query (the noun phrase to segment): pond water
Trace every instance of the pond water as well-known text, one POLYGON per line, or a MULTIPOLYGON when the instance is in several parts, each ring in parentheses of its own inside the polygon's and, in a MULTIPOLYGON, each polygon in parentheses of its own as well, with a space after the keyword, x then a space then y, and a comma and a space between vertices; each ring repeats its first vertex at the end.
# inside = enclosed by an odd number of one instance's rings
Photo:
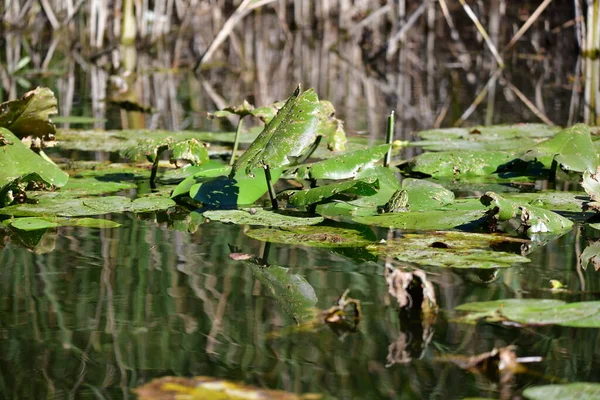
MULTIPOLYGON (((580 223, 569 232, 529 251, 519 244, 503 250, 526 255, 532 262, 496 270, 423 267, 435 288, 439 311, 434 320, 411 319, 401 312, 388 291, 385 276, 386 262, 399 267, 404 264, 379 258, 361 248, 320 248, 298 245, 266 244, 245 235, 249 227, 198 219, 191 221, 186 210, 167 212, 102 216, 122 225, 112 229, 61 227, 46 230, 36 246, 0 236, 0 397, 25 399, 52 398, 136 398, 131 390, 157 377, 206 375, 294 393, 315 393, 338 399, 408 399, 517 398, 529 386, 577 381, 600 382, 600 329, 555 326, 520 326, 489 323, 467 324, 456 321, 455 306, 469 302, 516 298, 549 298, 571 302, 600 300, 600 282, 593 266, 583 270, 578 257, 590 242, 600 239, 600 232, 580 223), (311 329, 300 323, 259 269, 284 270, 317 298, 315 307, 326 311, 345 292, 362 303, 362 317, 355 331, 337 331, 324 324, 311 329), (513 344, 519 357, 542 357, 541 361, 527 365, 528 372, 504 379, 496 373, 474 373, 448 361, 448 355, 470 356, 513 344), (269 267, 256 267, 230 257, 232 251, 260 256, 269 267), (560 280, 566 291, 552 291, 549 280, 560 280)), ((142 119, 145 127, 175 130, 231 128, 204 121, 203 112, 221 108, 214 98, 237 104, 251 92, 258 105, 286 97, 298 80, 316 88, 322 98, 332 100, 350 133, 368 132, 370 140, 382 139, 388 110, 398 110, 397 137, 407 139, 412 131, 456 122, 495 72, 492 59, 472 31, 461 30, 474 59, 468 70, 451 66, 452 53, 440 51, 440 65, 430 69, 414 60, 422 55, 410 52, 404 65, 398 60, 382 72, 377 61, 358 68, 340 56, 334 73, 324 72, 340 53, 299 31, 291 48, 254 51, 266 51, 270 61, 294 55, 287 66, 293 73, 286 75, 274 67, 260 73, 256 82, 237 71, 208 70, 199 76, 187 70, 163 72, 160 57, 140 53, 138 62, 152 66, 152 72, 141 74, 138 84, 145 87, 139 101, 159 111, 142 119), (264 82, 270 70, 279 71, 274 82, 264 82), (312 70, 306 64, 313 59, 321 60, 312 70)), ((533 52, 545 27, 540 21, 529 34, 505 76, 558 125, 583 120, 583 108, 572 109, 572 76, 578 68, 573 32, 548 38, 548 51, 533 52)), ((133 127, 139 119, 104 101, 110 68, 91 64, 87 70, 73 57, 53 64, 71 72, 49 77, 34 71, 24 77, 34 86, 44 84, 56 89, 62 115, 86 115, 98 120, 82 127, 106 129, 133 127)), ((497 90, 468 120, 468 125, 538 121, 531 109, 523 105, 508 84, 499 82, 497 90)), ((48 152, 58 161, 123 161, 116 152, 63 150, 59 147, 48 152)), ((574 11, 554 5, 546 21, 552 28, 572 19, 574 11)), ((362 226, 373 242, 404 234, 400 231, 362 226)), ((130 197, 150 191, 148 180, 136 180, 137 187, 122 192, 130 197)), ((260 16, 269 27, 278 20, 269 14, 260 16)), ((455 190, 463 196, 482 195, 482 191, 455 190)), ((359 49, 356 43, 341 43, 342 49, 359 49)), ((514 18, 519 11, 512 5, 506 13, 514 18)), ((409 149, 401 157, 410 157, 415 150, 409 149)))

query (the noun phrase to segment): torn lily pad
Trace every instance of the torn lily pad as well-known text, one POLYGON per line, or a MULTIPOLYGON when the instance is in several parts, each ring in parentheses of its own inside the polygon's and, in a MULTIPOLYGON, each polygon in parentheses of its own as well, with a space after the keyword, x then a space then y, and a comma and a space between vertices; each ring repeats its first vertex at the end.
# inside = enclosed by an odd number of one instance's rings
POLYGON ((594 242, 586 247, 580 256, 581 265, 584 270, 587 269, 588 264, 591 262, 594 267, 595 272, 596 271, 600 270, 600 242, 594 242))
POLYGON ((573 222, 566 218, 552 211, 529 204, 509 200, 493 192, 488 192, 479 199, 483 205, 487 206, 494 217, 501 221, 509 220, 513 218, 520 218, 522 225, 527 229, 528 233, 551 233, 564 232, 572 227, 573 222))
POLYGON ((489 269, 508 268, 516 264, 531 262, 528 258, 515 254, 492 250, 492 246, 496 246, 502 243, 527 244, 528 240, 495 235, 460 232, 432 232, 425 234, 406 234, 401 238, 393 239, 381 244, 371 245, 367 249, 381 256, 394 258, 402 262, 446 268, 489 269))
POLYGON ((242 225, 257 225, 279 227, 285 227, 309 225, 314 225, 320 223, 324 220, 322 217, 300 217, 286 214, 279 212, 269 211, 262 209, 252 209, 248 210, 223 210, 207 211, 203 213, 203 216, 211 220, 242 225))
POLYGON ((583 124, 578 124, 559 132, 553 137, 538 144, 524 154, 520 159, 528 163, 540 163, 546 168, 551 168, 552 161, 556 160, 564 169, 579 172, 587 172, 594 173, 599 165, 599 160, 598 155, 592 143, 590 131, 588 126, 583 124))

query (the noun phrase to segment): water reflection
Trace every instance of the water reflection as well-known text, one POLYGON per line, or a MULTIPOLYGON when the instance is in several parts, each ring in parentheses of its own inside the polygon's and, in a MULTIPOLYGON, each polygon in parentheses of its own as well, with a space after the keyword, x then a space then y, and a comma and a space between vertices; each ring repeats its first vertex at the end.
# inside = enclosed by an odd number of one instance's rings
MULTIPOLYGON (((435 322, 412 318, 398 312, 395 302, 386 301, 388 289, 380 266, 357 263, 329 251, 275 246, 270 249, 270 260, 287 266, 290 274, 299 274, 314 291, 318 308, 327 309, 347 287, 362 304, 362 318, 356 333, 340 337, 329 329, 285 331, 297 323, 265 279, 258 279, 253 269, 229 258, 230 244, 250 253, 261 254, 261 243, 248 240, 239 227, 208 222, 193 234, 174 230, 170 225, 118 215, 122 228, 101 230, 66 227, 47 233, 56 251, 31 252, 10 238, 0 254, 1 276, 2 330, 0 370, 9 377, 0 390, 3 397, 36 398, 48 396, 82 398, 98 396, 127 398, 131 388, 154 377, 170 374, 187 376, 211 375, 294 392, 325 392, 340 398, 430 397, 439 390, 459 396, 484 395, 498 383, 467 374, 458 367, 436 361, 440 355, 451 353, 474 355, 502 345, 516 344, 519 356, 544 356, 545 362, 532 368, 536 373, 517 378, 512 394, 532 383, 546 382, 553 377, 594 381, 599 355, 589 344, 600 340, 597 329, 572 329, 553 327, 522 329, 489 325, 471 326, 451 322, 453 305, 471 301, 530 295, 536 297, 556 297, 549 291, 541 292, 549 277, 560 275, 568 288, 577 289, 579 278, 575 269, 575 235, 568 235, 531 254, 532 265, 502 271, 496 282, 473 284, 464 274, 442 269, 430 269, 441 310, 435 322)), ((589 295, 562 295, 570 300, 597 299, 599 290, 591 268, 583 272, 589 295)))

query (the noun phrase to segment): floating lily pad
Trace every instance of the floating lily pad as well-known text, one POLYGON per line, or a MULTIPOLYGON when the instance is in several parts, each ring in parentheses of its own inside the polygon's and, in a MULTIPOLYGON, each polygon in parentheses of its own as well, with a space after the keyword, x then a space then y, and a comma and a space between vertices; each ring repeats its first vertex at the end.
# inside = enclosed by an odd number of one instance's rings
POLYGON ((494 214, 497 219, 502 221, 520 217, 522 225, 526 226, 529 233, 551 233, 564 232, 572 227, 573 222, 566 218, 554 212, 526 203, 519 203, 515 201, 509 200, 493 192, 489 192, 480 198, 483 205, 487 205, 494 214))
POLYGON ((474 176, 483 176, 495 173, 498 169, 498 167, 507 163, 515 158, 515 154, 509 152, 497 151, 446 151, 442 152, 428 152, 417 156, 408 162, 398 166, 407 173, 414 173, 425 174, 434 177, 451 177, 474 176))
POLYGON ((121 226, 119 223, 103 219, 89 218, 51 218, 29 217, 28 217, 14 219, 10 224, 10 227, 24 231, 32 231, 52 228, 60 226, 73 226, 91 228, 115 228, 121 226))
POLYGON ((523 394, 527 399, 534 400, 547 400, 552 399, 571 400, 596 399, 600 398, 600 384, 596 383, 576 382, 566 384, 559 384, 540 386, 530 387, 524 390, 523 394))
POLYGON ((258 118, 265 122, 270 121, 276 115, 277 111, 281 106, 277 108, 276 104, 271 106, 267 106, 256 108, 245 100, 241 105, 227 107, 217 111, 211 114, 209 114, 209 118, 225 118, 230 116, 237 115, 241 117, 245 117, 250 115, 258 118))
MULTIPOLYGON (((170 137, 175 141, 181 141, 189 139, 195 139, 202 142, 209 142, 214 145, 209 149, 209 153, 216 143, 234 143, 235 132, 212 132, 190 131, 141 130, 111 130, 107 131, 87 130, 70 130, 58 129, 56 136, 58 143, 58 147, 62 149, 70 149, 82 151, 92 151, 121 152, 128 148, 135 146, 141 141, 148 139, 160 139, 170 137)), ((258 132, 254 131, 244 132, 240 135, 240 143, 250 143, 257 138, 258 132)))
POLYGON ((545 138, 553 136, 560 128, 551 126, 544 124, 534 124, 497 125, 487 126, 480 126, 468 128, 459 128, 461 127, 427 130, 419 132, 418 135, 421 139, 428 140, 443 140, 452 141, 456 139, 466 139, 474 141, 494 141, 512 139, 535 138, 545 138))
POLYGON ((525 325, 549 325, 553 324, 578 327, 600 327, 600 301, 576 302, 567 304, 559 300, 537 299, 507 299, 485 302, 477 302, 464 304, 454 308, 458 311, 467 311, 472 313, 463 317, 463 321, 473 321, 480 319, 491 321, 510 321, 525 325))
POLYGON ((525 263, 531 260, 520 255, 496 251, 492 251, 490 247, 494 244, 505 242, 527 243, 528 241, 502 236, 460 232, 434 232, 426 234, 406 234, 401 238, 390 240, 385 243, 369 246, 370 250, 381 256, 392 257, 404 262, 439 267, 488 269, 493 268, 507 268, 517 263, 525 263))
POLYGON ((372 232, 370 234, 363 230, 352 229, 343 227, 323 226, 315 225, 317 226, 304 226, 285 229, 252 229, 246 232, 246 235, 254 239, 269 242, 316 247, 362 247, 371 243, 376 239, 372 232))
MULTIPOLYGON (((253 176, 246 175, 244 171, 240 171, 232 177, 226 176, 218 176, 211 178, 203 178, 196 175, 192 179, 200 181, 197 183, 193 184, 189 191, 189 196, 194 200, 204 205, 208 205, 221 208, 230 208, 243 205, 250 205, 254 203, 267 192, 268 188, 266 181, 264 169, 260 168, 253 171, 253 176)), ((281 169, 271 170, 271 177, 273 181, 276 181, 282 173, 281 169)), ((177 187, 178 193, 182 189, 177 187)))
POLYGON ((50 119, 50 115, 57 114, 57 101, 53 93, 50 89, 43 87, 40 87, 28 92, 20 99, 0 104, 0 127, 8 129, 15 135, 20 138, 30 136, 41 137, 50 134, 54 134, 56 130, 50 119))
POLYGON ((88 197, 71 199, 67 198, 41 198, 37 204, 18 204, 3 208, 0 208, 0 215, 25 216, 49 216, 68 217, 91 216, 111 213, 134 212, 147 212, 167 209, 176 205, 174 201, 168 198, 160 197, 151 197, 135 199, 134 201, 128 198, 120 196, 109 196, 105 197, 88 197))
POLYGON ((75 125, 82 124, 80 125, 97 123, 107 121, 104 119, 85 116, 56 116, 52 118, 52 122, 56 124, 73 124, 75 125))
POLYGON ((533 162, 540 163, 546 168, 550 168, 553 160, 556 160, 565 169, 580 172, 588 171, 594 173, 599 164, 598 155, 592 143, 590 131, 588 126, 583 124, 577 124, 567 129, 560 131, 553 137, 538 144, 524 154, 520 159, 529 163, 533 162))
POLYGON ((229 210, 207 211, 203 213, 203 216, 211 220, 242 225, 257 225, 279 227, 284 227, 310 225, 318 224, 324 220, 322 217, 298 217, 261 209, 257 209, 252 212, 245 210, 229 210))
POLYGON ((431 210, 426 212, 414 211, 416 212, 391 213, 373 216, 357 217, 353 218, 353 221, 362 224, 409 230, 446 230, 473 223, 485 217, 485 210, 431 210))
POLYGON ((389 149, 389 145, 381 145, 370 148, 357 150, 350 152, 321 161, 310 164, 304 164, 286 173, 286 176, 297 179, 330 179, 334 180, 341 179, 347 179, 356 177, 360 172, 378 165, 381 165, 383 158, 389 149))
POLYGON ((455 197, 453 192, 446 189, 439 184, 430 181, 407 178, 402 181, 401 189, 406 193, 406 203, 402 206, 408 211, 424 211, 442 207, 453 202, 455 197))
POLYGON ((376 194, 380 184, 376 178, 364 178, 366 179, 354 180, 326 185, 311 189, 290 191, 285 191, 279 194, 278 198, 286 199, 289 205, 296 206, 304 206, 319 203, 332 197, 340 195, 361 196, 370 196, 376 194))
POLYGON ((532 147, 539 141, 532 138, 519 138, 509 139, 491 140, 487 138, 480 140, 478 135, 474 135, 472 138, 466 139, 426 140, 411 142, 407 146, 414 147, 419 147, 428 151, 504 151, 515 152, 528 147, 532 147))

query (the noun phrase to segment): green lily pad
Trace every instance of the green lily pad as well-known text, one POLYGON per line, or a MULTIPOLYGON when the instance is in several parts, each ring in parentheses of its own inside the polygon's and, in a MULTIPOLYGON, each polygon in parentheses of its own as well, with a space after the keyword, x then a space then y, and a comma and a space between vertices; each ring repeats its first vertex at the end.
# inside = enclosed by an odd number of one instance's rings
POLYGON ((588 126, 583 124, 578 124, 559 132, 555 136, 540 143, 535 146, 520 157, 523 161, 540 163, 546 168, 550 168, 553 160, 556 160, 565 169, 579 172, 583 172, 587 171, 591 173, 595 172, 599 164, 599 160, 598 155, 592 143, 590 131, 588 126))
POLYGON ((306 164, 299 166, 292 170, 287 172, 286 176, 296 179, 329 179, 333 180, 354 178, 362 171, 382 164, 383 158, 389 149, 389 145, 380 145, 372 148, 362 149, 350 152, 321 161, 310 164, 306 164))
POLYGON ((309 205, 321 202, 335 196, 341 195, 362 196, 370 196, 376 194, 379 187, 379 181, 375 178, 364 178, 366 179, 354 180, 326 185, 311 189, 301 190, 293 190, 285 191, 279 194, 278 198, 287 200, 288 204, 296 207, 309 205))
POLYGON ((10 226, 16 229, 26 231, 30 231, 53 228, 61 225, 54 221, 48 219, 35 217, 25 217, 16 219, 10 223, 10 226))
POLYGON ((28 92, 20 99, 0 104, 0 127, 8 129, 16 136, 20 138, 30 136, 41 137, 50 134, 54 134, 56 130, 50 119, 50 115, 57 114, 57 101, 53 93, 50 89, 43 87, 40 87, 28 92))
POLYGON ((485 269, 507 268, 517 263, 525 263, 531 261, 527 258, 519 255, 491 250, 490 245, 505 242, 525 242, 522 240, 503 236, 458 232, 434 232, 426 234, 406 234, 401 238, 390 240, 383 244, 369 246, 370 250, 381 256, 392 257, 404 262, 439 267, 485 269))
POLYGON ((490 210, 495 212, 495 217, 499 220, 503 221, 518 217, 521 219, 521 223, 527 227, 528 233, 553 233, 562 232, 571 228, 574 222, 552 211, 525 203, 519 203, 505 198, 493 192, 488 192, 480 198, 482 204, 490 208, 490 210))
POLYGON ((468 139, 426 140, 411 142, 407 145, 410 147, 419 147, 428 151, 504 151, 515 152, 521 149, 535 146, 539 142, 535 139, 529 138, 521 138, 494 140, 476 140, 480 138, 478 137, 468 139))
POLYGON ((363 196, 353 200, 344 201, 340 200, 317 205, 316 212, 326 217, 340 217, 363 216, 376 215, 378 210, 378 206, 383 206, 401 186, 396 175, 390 168, 380 166, 364 170, 358 173, 356 179, 366 179, 370 178, 377 179, 379 183, 379 189, 375 194, 368 196, 363 196))
POLYGON ((450 229, 475 222, 485 216, 485 210, 431 210, 426 212, 416 211, 412 212, 390 213, 375 216, 355 217, 352 220, 361 224, 409 230, 443 230, 450 229))
POLYGON ((252 175, 252 171, 267 165, 274 169, 295 163, 297 159, 303 158, 305 152, 311 148, 317 139, 317 130, 319 107, 319 101, 315 92, 311 89, 301 94, 300 85, 273 119, 266 125, 263 131, 235 163, 233 167, 233 172, 244 171, 248 175, 252 175))
POLYGON ((415 157, 410 161, 399 166, 402 170, 408 173, 414 173, 425 174, 434 177, 451 177, 474 176, 483 176, 492 174, 496 172, 500 166, 507 163, 515 158, 515 154, 509 152, 497 151, 446 151, 442 152, 430 152, 424 153, 415 157))
MULTIPOLYGON (((129 148, 136 146, 139 142, 149 139, 157 139, 171 138, 177 142, 191 139, 195 139, 202 142, 209 142, 214 145, 208 150, 211 151, 215 144, 220 143, 234 143, 235 132, 212 132, 190 131, 141 130, 111 130, 107 131, 87 130, 70 130, 58 129, 56 136, 58 143, 57 147, 64 149, 69 149, 83 151, 91 151, 122 152, 129 148)), ((240 143, 251 143, 256 139, 258 132, 254 131, 244 132, 240 135, 240 143)))
POLYGON ((423 211, 442 207, 453 202, 455 197, 453 192, 446 189, 441 185, 430 181, 407 178, 402 181, 401 189, 406 192, 406 202, 405 206, 408 211, 423 211))
POLYGON ((3 128, 0 128, 0 206, 6 204, 11 199, 5 199, 9 190, 13 189, 20 183, 24 183, 33 181, 55 186, 60 187, 65 185, 69 178, 68 174, 62 171, 53 163, 48 161, 28 148, 11 132, 3 128))
POLYGON ((254 239, 268 242, 315 247, 362 247, 373 242, 376 238, 373 234, 366 231, 342 227, 316 225, 314 226, 304 226, 281 229, 271 229, 267 228, 257 229, 252 229, 246 232, 246 235, 254 239))
POLYGON ((598 170, 591 172, 586 170, 583 175, 583 180, 581 184, 586 192, 590 197, 591 201, 596 202, 600 202, 600 169, 596 169, 598 170))
POLYGON ((26 217, 13 220, 10 224, 10 227, 24 231, 32 231, 52 228, 60 226, 73 226, 91 228, 115 228, 121 226, 120 224, 109 220, 93 218, 57 218, 26 217))
POLYGON ((104 119, 85 116, 56 116, 52 118, 52 122, 56 124, 62 124, 60 123, 69 124, 75 124, 73 125, 82 124, 80 125, 88 124, 92 124, 107 121, 104 119))
POLYGON ((540 299, 508 299, 485 302, 468 303, 458 306, 454 310, 472 312, 463 319, 467 321, 473 321, 479 319, 491 321, 510 321, 525 325, 549 325, 554 324, 566 326, 594 328, 600 326, 600 301, 577 302, 568 304, 558 300, 540 299))
POLYGON ((567 384, 559 384, 539 386, 530 387, 524 390, 523 394, 527 399, 534 400, 547 400, 551 399, 572 400, 596 399, 600 398, 600 383, 574 382, 567 384))
POLYGON ((298 217, 261 209, 257 209, 254 213, 244 210, 227 210, 207 211, 203 213, 203 216, 211 220, 242 225, 257 225, 279 227, 285 227, 309 225, 314 225, 323 221, 323 217, 298 217))
POLYGON ((209 157, 208 152, 203 143, 194 138, 177 141, 172 137, 156 138, 145 139, 138 142, 133 146, 122 151, 122 155, 132 160, 136 160, 142 157, 146 158, 151 162, 155 162, 157 158, 164 151, 172 151, 171 160, 186 160, 194 165, 198 165, 208 161, 209 157))
POLYGON ((544 124, 534 124, 497 125, 489 126, 480 126, 469 128, 449 128, 428 130, 419 132, 418 136, 424 140, 452 141, 456 139, 466 139, 474 141, 495 141, 511 139, 536 138, 545 138, 553 136, 560 128, 551 126, 544 124))
POLYGON ((176 205, 175 202, 167 197, 149 197, 139 198, 132 201, 128 198, 120 196, 107 196, 105 197, 63 198, 41 198, 38 203, 32 204, 18 204, 2 208, 0 208, 0 215, 6 215, 32 217, 40 216, 59 217, 70 217, 91 216, 112 213, 133 212, 137 213, 164 210, 176 205))
MULTIPOLYGON (((268 191, 264 169, 260 168, 253 171, 253 176, 246 175, 244 171, 240 171, 232 177, 226 176, 218 176, 210 178, 205 178, 194 176, 199 182, 192 185, 189 191, 189 196, 194 200, 204 205, 223 208, 231 208, 236 206, 249 205, 254 203, 268 191)), ((282 169, 271 170, 271 178, 274 183, 282 173, 282 169)), ((179 186, 176 190, 180 192, 179 186)))
MULTIPOLYGON (((188 176, 181 182, 178 185, 173 191, 171 197, 174 198, 184 195, 189 195, 189 191, 195 184, 203 182, 210 178, 229 175, 232 167, 213 161, 206 162, 208 163, 195 166, 190 166, 179 170, 185 169, 185 172, 188 176)), ((167 178, 169 177, 166 173, 167 178)))

